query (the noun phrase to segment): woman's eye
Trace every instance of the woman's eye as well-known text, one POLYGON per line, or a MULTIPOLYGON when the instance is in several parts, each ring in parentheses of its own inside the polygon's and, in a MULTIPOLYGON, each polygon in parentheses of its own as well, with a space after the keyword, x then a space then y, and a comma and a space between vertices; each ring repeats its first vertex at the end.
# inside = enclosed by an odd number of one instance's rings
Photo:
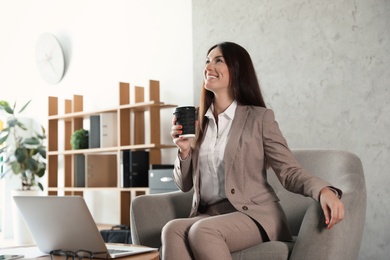
POLYGON ((210 62, 210 60, 206 60, 205 64, 209 64, 210 62))
POLYGON ((219 62, 223 62, 223 60, 221 59, 217 59, 216 62, 218 63, 219 62))

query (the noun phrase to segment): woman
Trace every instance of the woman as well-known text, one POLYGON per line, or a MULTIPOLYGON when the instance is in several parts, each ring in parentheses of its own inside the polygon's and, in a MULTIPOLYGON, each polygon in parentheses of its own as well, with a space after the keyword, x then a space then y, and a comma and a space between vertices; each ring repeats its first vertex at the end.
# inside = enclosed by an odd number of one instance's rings
POLYGON ((164 226, 162 234, 162 259, 231 259, 230 253, 238 251, 269 240, 292 240, 285 215, 272 188, 266 181, 266 167, 272 167, 283 186, 289 190, 320 201, 325 217, 326 224, 329 229, 344 218, 344 205, 339 199, 342 192, 327 182, 309 173, 299 165, 292 155, 274 117, 273 112, 266 108, 250 56, 245 49, 235 43, 225 42, 214 46, 208 51, 204 73, 204 81, 201 96, 197 132, 195 140, 184 138, 180 136, 182 126, 177 124, 174 117, 171 135, 178 148, 178 157, 175 162, 174 178, 177 185, 184 193, 194 188, 194 197, 190 218, 172 220, 164 226))

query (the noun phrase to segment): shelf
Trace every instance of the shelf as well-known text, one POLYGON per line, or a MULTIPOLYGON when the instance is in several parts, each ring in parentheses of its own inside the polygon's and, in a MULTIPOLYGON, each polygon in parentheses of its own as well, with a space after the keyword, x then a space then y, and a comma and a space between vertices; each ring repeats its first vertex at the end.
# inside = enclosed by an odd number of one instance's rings
POLYGON ((153 107, 162 108, 160 109, 174 108, 178 106, 170 104, 165 104, 162 102, 148 101, 150 102, 141 102, 133 104, 122 105, 117 108, 107 109, 96 111, 84 112, 80 112, 68 113, 61 115, 54 115, 48 116, 48 120, 64 120, 68 119, 70 120, 76 118, 82 118, 80 119, 87 118, 93 115, 98 115, 102 113, 117 112, 121 109, 128 109, 136 111, 146 111, 153 107))
POLYGON ((52 155, 72 155, 81 154, 108 153, 112 153, 125 150, 135 150, 156 149, 163 149, 174 148, 177 146, 173 145, 167 145, 145 144, 141 144, 139 145, 133 145, 117 147, 100 148, 82 149, 75 150, 57 151, 49 151, 48 150, 47 155, 51 156, 52 155))
MULTIPOLYGON (((49 195, 76 195, 83 196, 86 191, 113 191, 118 193, 120 206, 118 223, 130 225, 129 207, 132 199, 137 196, 149 193, 149 187, 141 187, 123 188, 124 178, 123 150, 143 150, 148 151, 149 164, 161 164, 161 149, 176 148, 174 144, 168 145, 161 144, 161 131, 160 110, 175 107, 177 105, 167 104, 160 101, 159 82, 151 80, 149 84, 149 101, 144 100, 145 93, 143 87, 134 86, 134 104, 130 103, 130 83, 119 82, 119 102, 117 107, 87 112, 83 111, 83 95, 74 95, 72 100, 64 100, 64 114, 58 115, 58 97, 48 97, 48 144, 47 159, 49 195), (99 114, 99 121, 92 121, 99 127, 99 131, 94 130, 96 141, 93 146, 102 147, 96 148, 73 150, 70 144, 71 137, 74 131, 84 128, 85 120, 99 114), (100 136, 104 134, 109 137, 109 143, 103 142, 100 136), (145 116, 146 112, 149 118, 148 131, 144 131, 146 127, 145 116), (59 149, 59 139, 63 140, 64 148, 59 149), (146 133, 150 133, 150 139, 145 137, 146 133), (115 113, 116 115, 109 115, 104 113, 115 113), (113 147, 103 147, 109 145, 116 145, 113 147), (147 144, 145 140, 151 140, 147 144), (107 131, 110 126, 114 127, 107 131), (110 119, 106 121, 101 118, 110 119), (62 187, 58 187, 60 182, 62 187)), ((130 168, 126 168, 127 177, 131 172, 130 168)), ((149 174, 146 170, 146 179, 149 174)))
POLYGON ((107 187, 78 187, 80 188, 74 187, 60 187, 52 188, 54 187, 50 187, 46 189, 49 191, 61 191, 74 192, 93 191, 115 191, 134 192, 143 192, 147 193, 149 192, 149 188, 147 187, 139 187, 127 188, 107 187))
POLYGON ((146 102, 138 102, 134 104, 130 104, 122 105, 119 106, 119 109, 133 109, 143 111, 150 109, 150 107, 168 108, 172 108, 177 107, 176 105, 166 104, 162 102, 150 101, 146 102))

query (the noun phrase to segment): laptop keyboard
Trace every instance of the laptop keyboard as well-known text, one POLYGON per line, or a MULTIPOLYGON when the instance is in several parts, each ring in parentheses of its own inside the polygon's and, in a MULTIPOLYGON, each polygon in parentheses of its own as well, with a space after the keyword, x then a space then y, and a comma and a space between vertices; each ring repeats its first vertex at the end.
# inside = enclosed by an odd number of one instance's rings
POLYGON ((111 254, 124 253, 128 252, 132 252, 132 250, 127 250, 113 249, 108 249, 108 253, 111 254))

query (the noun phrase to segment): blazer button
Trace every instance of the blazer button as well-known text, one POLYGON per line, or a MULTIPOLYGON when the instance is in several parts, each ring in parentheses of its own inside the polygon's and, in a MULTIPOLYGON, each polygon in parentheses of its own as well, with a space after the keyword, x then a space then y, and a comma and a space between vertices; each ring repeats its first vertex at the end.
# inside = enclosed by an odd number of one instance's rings
POLYGON ((243 206, 242 208, 244 211, 248 210, 248 207, 247 206, 243 206))
POLYGON ((234 194, 235 194, 235 189, 231 189, 231 193, 234 194))

